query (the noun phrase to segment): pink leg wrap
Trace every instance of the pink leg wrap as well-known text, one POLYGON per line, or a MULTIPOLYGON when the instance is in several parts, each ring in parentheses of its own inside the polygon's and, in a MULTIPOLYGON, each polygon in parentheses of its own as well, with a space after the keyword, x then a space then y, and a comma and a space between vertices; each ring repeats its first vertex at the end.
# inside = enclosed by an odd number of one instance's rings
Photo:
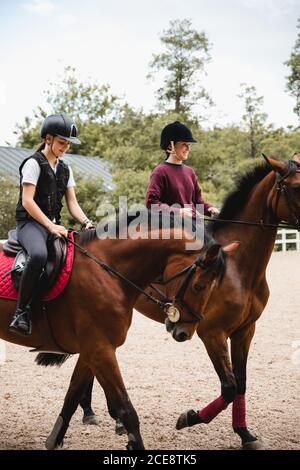
POLYGON ((242 428, 247 427, 246 424, 246 410, 245 395, 236 395, 236 396, 233 402, 232 413, 232 424, 233 428, 237 428, 242 427, 242 428))
POLYGON ((202 422, 206 423, 207 424, 208 423, 218 415, 222 410, 226 409, 229 403, 221 396, 220 396, 204 408, 203 409, 198 411, 198 415, 202 422))

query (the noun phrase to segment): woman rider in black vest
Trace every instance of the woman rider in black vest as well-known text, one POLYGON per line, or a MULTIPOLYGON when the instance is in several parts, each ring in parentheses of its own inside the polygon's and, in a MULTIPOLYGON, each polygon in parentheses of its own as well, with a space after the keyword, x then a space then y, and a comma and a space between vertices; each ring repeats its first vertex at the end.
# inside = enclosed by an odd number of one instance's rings
POLYGON ((67 229, 60 224, 60 213, 62 206, 62 199, 65 195, 68 209, 72 217, 80 223, 86 230, 93 226, 80 207, 77 200, 74 189, 75 185, 71 168, 60 159, 70 147, 70 143, 81 144, 77 136, 77 128, 73 120, 63 114, 56 114, 46 117, 41 129, 41 137, 44 141, 34 155, 23 161, 20 167, 20 195, 16 210, 17 230, 17 238, 28 254, 27 261, 21 280, 16 311, 8 330, 27 336, 31 334, 31 306, 35 296, 35 291, 47 259, 47 243, 50 236, 67 236, 67 229))

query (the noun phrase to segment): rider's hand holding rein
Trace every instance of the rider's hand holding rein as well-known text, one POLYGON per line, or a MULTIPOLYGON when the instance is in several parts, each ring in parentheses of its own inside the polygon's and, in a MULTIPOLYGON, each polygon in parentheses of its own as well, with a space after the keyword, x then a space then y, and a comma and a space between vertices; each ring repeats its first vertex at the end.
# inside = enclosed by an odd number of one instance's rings
POLYGON ((208 207, 208 212, 209 212, 211 216, 215 216, 219 215, 220 212, 219 209, 213 206, 209 208, 208 207))

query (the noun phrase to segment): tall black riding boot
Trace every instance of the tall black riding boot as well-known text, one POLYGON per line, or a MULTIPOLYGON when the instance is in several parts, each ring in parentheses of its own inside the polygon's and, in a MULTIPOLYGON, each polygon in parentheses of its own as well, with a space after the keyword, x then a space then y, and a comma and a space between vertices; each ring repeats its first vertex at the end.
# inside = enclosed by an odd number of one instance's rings
POLYGON ((9 327, 9 331, 17 333, 23 336, 27 336, 31 334, 32 330, 32 313, 31 306, 36 294, 37 287, 39 282, 40 274, 40 270, 33 269, 30 265, 30 269, 28 269, 28 262, 23 273, 20 285, 19 293, 19 297, 16 310, 11 323, 9 327))
POLYGON ((24 308, 18 307, 16 310, 11 323, 10 322, 9 330, 10 332, 14 332, 19 334, 23 336, 28 336, 31 334, 32 330, 31 314, 32 314, 30 305, 28 305, 24 308))

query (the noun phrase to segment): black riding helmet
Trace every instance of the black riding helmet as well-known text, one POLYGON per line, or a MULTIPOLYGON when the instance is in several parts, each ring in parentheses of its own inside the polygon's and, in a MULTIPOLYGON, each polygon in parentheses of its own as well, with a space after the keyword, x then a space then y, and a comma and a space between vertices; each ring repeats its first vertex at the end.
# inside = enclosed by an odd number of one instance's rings
POLYGON ((66 140, 74 144, 79 144, 82 142, 77 138, 78 132, 77 127, 75 123, 71 118, 64 114, 54 114, 46 117, 42 125, 40 133, 42 139, 46 138, 46 134, 49 134, 55 136, 61 137, 66 140))
POLYGON ((185 125, 178 121, 173 122, 164 127, 161 133, 160 147, 165 150, 167 149, 171 141, 175 143, 179 141, 186 142, 198 142, 194 138, 189 128, 185 125))

